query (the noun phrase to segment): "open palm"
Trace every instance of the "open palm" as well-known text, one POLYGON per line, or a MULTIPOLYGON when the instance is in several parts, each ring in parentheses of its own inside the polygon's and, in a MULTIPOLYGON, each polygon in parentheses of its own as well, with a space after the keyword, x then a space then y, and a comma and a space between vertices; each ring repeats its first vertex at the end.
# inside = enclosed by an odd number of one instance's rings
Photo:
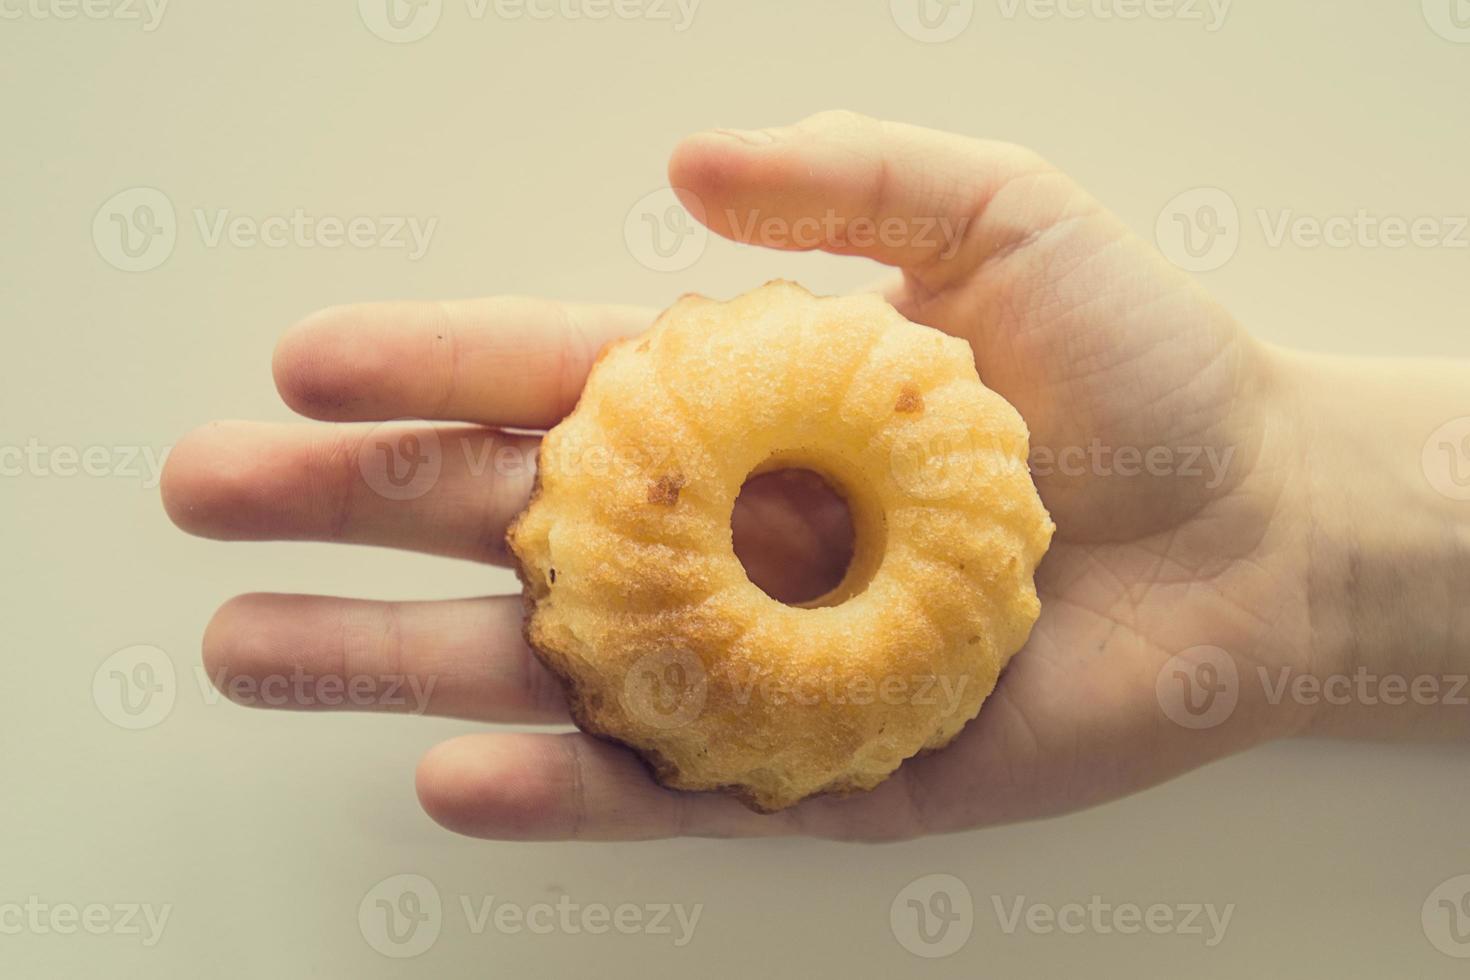
MULTIPOLYGON (((904 315, 969 340, 982 378, 1020 409, 1031 428, 1036 483, 1059 529, 1038 576, 1043 616, 979 716, 947 750, 910 761, 871 794, 811 800, 776 815, 757 816, 725 796, 670 792, 655 785, 632 754, 577 733, 472 735, 437 746, 421 763, 417 787, 426 810, 450 828, 485 837, 531 839, 802 833, 880 840, 1060 812, 1118 796, 1300 726, 1305 719, 1235 683, 1222 709, 1193 718, 1193 682, 1220 685, 1217 657, 1239 672, 1305 666, 1310 650, 1301 594, 1306 530, 1293 521, 1289 409, 1274 382, 1275 360, 1212 301, 1063 176, 1025 150, 832 112, 780 131, 702 133, 676 149, 670 178, 692 211, 719 233, 758 244, 866 255, 903 271, 884 292, 904 315)), ((276 352, 276 383, 292 408, 329 427, 216 423, 189 436, 171 455, 163 489, 170 514, 187 531, 218 538, 351 541, 505 563, 504 529, 529 496, 536 436, 570 411, 601 345, 648 326, 652 311, 507 298, 440 304, 394 304, 326 310, 290 331, 276 352), (396 450, 433 463, 424 485, 389 470, 396 450), (433 421, 390 428, 364 424, 408 417, 433 421)), ((238 677, 411 678, 426 701, 365 695, 345 706, 427 712, 494 722, 565 724, 567 710, 555 683, 522 643, 519 597, 395 604, 300 596, 247 595, 222 607, 204 638, 208 672, 232 694, 238 677)), ((775 485, 742 501, 746 566, 772 592, 802 591, 801 576, 825 576, 844 527, 830 512, 790 510, 791 493, 775 485)))

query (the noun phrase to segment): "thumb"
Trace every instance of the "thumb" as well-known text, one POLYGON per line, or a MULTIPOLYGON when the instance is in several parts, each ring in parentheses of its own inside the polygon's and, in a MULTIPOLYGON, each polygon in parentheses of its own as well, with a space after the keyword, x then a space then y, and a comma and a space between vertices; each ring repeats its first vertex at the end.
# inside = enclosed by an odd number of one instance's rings
POLYGON ((750 131, 712 130, 686 138, 674 149, 669 168, 670 182, 687 208, 716 233, 736 241, 782 249, 864 256, 902 269, 936 292, 970 275, 993 255, 1014 249, 1070 218, 1100 212, 1097 203, 1035 153, 1011 144, 973 139, 840 111, 820 113, 789 127, 750 131))

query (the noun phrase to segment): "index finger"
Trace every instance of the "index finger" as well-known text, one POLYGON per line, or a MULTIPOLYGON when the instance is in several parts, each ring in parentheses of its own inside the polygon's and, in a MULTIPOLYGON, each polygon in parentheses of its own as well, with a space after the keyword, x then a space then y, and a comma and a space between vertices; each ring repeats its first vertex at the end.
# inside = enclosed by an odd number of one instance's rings
POLYGON ((332 307, 312 315, 288 331, 275 350, 273 366, 278 391, 289 406, 307 417, 329 421, 382 421, 406 417, 537 429, 552 426, 574 407, 592 363, 607 342, 642 331, 653 321, 653 311, 631 306, 566 303, 526 297, 497 297, 449 302, 392 302, 332 307))

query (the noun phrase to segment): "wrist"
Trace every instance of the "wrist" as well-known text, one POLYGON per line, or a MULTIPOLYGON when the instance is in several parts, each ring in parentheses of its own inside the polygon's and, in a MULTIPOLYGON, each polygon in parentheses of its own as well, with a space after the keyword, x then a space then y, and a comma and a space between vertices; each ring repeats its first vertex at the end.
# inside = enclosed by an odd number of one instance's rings
POLYGON ((1282 354, 1282 381, 1299 451, 1294 474, 1296 521, 1302 530, 1312 681, 1307 687, 1311 701, 1310 733, 1373 737, 1445 738, 1470 736, 1470 611, 1470 473, 1470 441, 1461 441, 1470 429, 1446 424, 1470 414, 1470 366, 1421 361, 1367 361, 1299 354, 1282 354))

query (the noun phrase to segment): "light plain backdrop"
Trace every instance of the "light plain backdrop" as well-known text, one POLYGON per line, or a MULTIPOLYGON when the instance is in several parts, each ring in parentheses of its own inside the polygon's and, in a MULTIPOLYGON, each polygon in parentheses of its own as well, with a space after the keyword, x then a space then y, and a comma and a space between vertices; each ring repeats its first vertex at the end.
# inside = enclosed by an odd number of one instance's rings
POLYGON ((0 480, 0 610, 6 654, 0 708, 0 903, 171 907, 162 938, 0 927, 0 973, 8 977, 791 976, 1458 977, 1467 966, 1432 946, 1421 910, 1435 886, 1470 869, 1470 775, 1463 750, 1303 742, 1265 747, 1115 805, 1061 819, 875 849, 794 840, 519 846, 462 840, 432 825, 413 798, 413 764, 436 741, 480 726, 416 718, 262 713, 221 703, 197 674, 199 636, 213 609, 232 594, 259 589, 433 599, 511 590, 508 572, 412 555, 301 544, 226 545, 187 539, 166 521, 143 459, 211 418, 288 419, 270 384, 269 355, 278 333, 307 311, 339 301, 516 293, 661 304, 690 289, 726 297, 781 274, 828 293, 866 284, 874 271, 862 262, 762 252, 713 240, 679 272, 648 269, 624 235, 631 210, 664 183, 665 156, 678 136, 703 127, 774 125, 838 107, 1032 145, 1070 171, 1146 236, 1181 192, 1218 187, 1237 210, 1229 260, 1201 276, 1251 330, 1277 343, 1356 354, 1470 355, 1466 248, 1273 245, 1257 215, 1450 217, 1468 212, 1470 12, 1463 0, 1238 0, 1219 24, 1202 1, 1150 6, 1179 16, 1118 19, 1128 0, 1072 0, 1080 18, 996 0, 930 6, 931 22, 963 31, 941 44, 919 40, 909 0, 702 0, 687 25, 673 2, 623 3, 635 16, 594 19, 574 0, 497 7, 450 0, 420 9, 435 29, 404 44, 374 2, 172 2, 157 21, 135 0, 0 0, 1 446, 107 447, 107 474, 67 476, 30 464, 0 480), (673 936, 474 933, 459 899, 532 905, 565 897, 578 904, 703 904, 692 942, 677 948, 673 936), (1226 937, 1004 932, 992 903, 1090 901, 1234 904, 1226 937), (212 244, 198 217, 292 215, 404 217, 438 221, 426 255, 396 249, 212 244), (975 899, 973 933, 951 957, 914 956, 890 928, 890 906, 909 881, 935 872, 956 875, 975 899), (392 960, 375 949, 358 916, 381 881, 401 873, 426 877, 444 903, 436 940, 415 959, 392 960), (110 656, 139 644, 158 648, 175 677, 172 707, 136 731, 119 726, 110 656), (162 192, 175 211, 175 239, 128 257, 116 221, 167 230, 155 196, 113 197, 136 187, 162 192))

